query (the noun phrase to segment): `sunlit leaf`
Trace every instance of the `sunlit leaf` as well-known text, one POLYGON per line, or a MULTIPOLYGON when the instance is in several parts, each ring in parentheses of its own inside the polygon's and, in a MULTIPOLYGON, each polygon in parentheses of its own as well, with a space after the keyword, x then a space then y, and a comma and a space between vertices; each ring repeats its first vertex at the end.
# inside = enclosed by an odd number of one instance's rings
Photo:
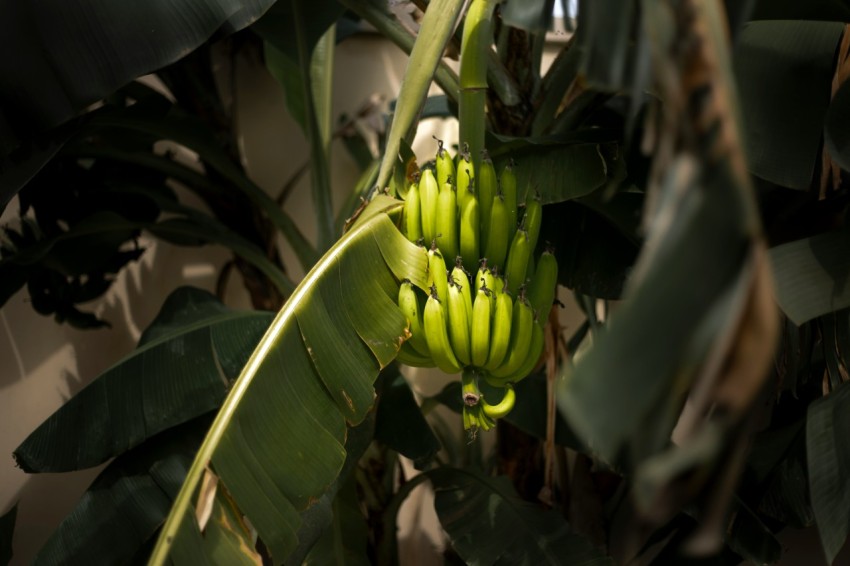
POLYGON ((361 422, 374 403, 373 384, 380 368, 391 361, 403 340, 407 322, 396 304, 399 280, 406 278, 421 288, 425 287, 428 255, 403 237, 386 214, 378 214, 352 228, 307 275, 272 324, 233 387, 198 454, 154 551, 152 564, 162 564, 168 555, 177 560, 204 552, 197 543, 198 526, 190 515, 193 495, 208 462, 256 530, 276 563, 285 559, 298 545, 297 534, 301 521, 299 513, 309 509, 333 485, 344 463, 347 426, 361 422))

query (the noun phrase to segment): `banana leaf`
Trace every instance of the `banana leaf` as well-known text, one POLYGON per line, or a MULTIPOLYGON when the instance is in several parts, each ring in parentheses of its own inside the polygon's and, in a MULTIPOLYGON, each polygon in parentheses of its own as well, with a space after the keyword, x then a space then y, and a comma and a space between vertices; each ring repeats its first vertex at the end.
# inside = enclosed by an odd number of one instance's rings
POLYGON ((423 250, 404 239, 387 212, 397 212, 401 203, 381 199, 371 205, 343 238, 311 270, 276 317, 231 390, 202 445, 154 549, 150 564, 194 562, 210 554, 194 513, 195 494, 206 469, 211 467, 249 521, 275 563, 281 563, 298 547, 302 513, 309 511, 334 485, 347 455, 344 446, 350 426, 355 426, 369 415, 375 400, 374 382, 380 369, 393 361, 407 334, 407 321, 396 305, 399 280, 406 278, 424 290, 427 276, 427 257, 423 250))

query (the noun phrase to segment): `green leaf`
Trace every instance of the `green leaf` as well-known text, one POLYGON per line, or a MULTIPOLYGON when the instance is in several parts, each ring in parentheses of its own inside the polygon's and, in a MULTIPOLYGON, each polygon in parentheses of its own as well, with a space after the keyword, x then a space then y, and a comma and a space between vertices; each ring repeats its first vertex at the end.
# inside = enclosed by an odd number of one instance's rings
POLYGON ((129 562, 154 534, 164 521, 174 496, 183 480, 195 453, 212 418, 211 414, 172 428, 153 437, 118 457, 103 470, 89 487, 73 510, 63 521, 40 550, 34 562, 39 565, 82 564, 116 564, 129 562))
POLYGON ((368 529, 365 518, 360 508, 355 483, 353 476, 338 493, 333 503, 333 517, 331 525, 318 540, 303 562, 304 566, 368 566, 370 562, 366 555, 368 534, 368 529))
MULTIPOLYGON (((433 0, 428 6, 419 31, 420 37, 425 37, 429 41, 416 41, 410 55, 386 143, 384 158, 378 175, 377 186, 382 189, 387 184, 400 147, 401 140, 415 123, 421 107, 425 100, 429 88, 464 2, 460 0, 433 0)), ((347 0, 343 4, 350 5, 347 0)))
POLYGON ((134 353, 106 371, 41 424, 13 453, 19 465, 25 472, 60 472, 95 466, 134 447, 153 435, 219 407, 226 394, 229 382, 235 377, 272 319, 271 313, 230 311, 207 292, 185 286, 173 292, 165 302, 157 318, 143 336, 140 346, 134 353))
POLYGON ((35 9, 30 5, 4 3, 0 9, 0 51, 16 55, 0 61, 0 97, 4 101, 0 121, 10 124, 12 130, 25 138, 33 129, 41 130, 55 126, 74 116, 79 110, 109 94, 126 82, 171 63, 193 50, 219 30, 229 33, 243 28, 258 17, 272 4, 272 0, 159 0, 144 3, 107 0, 82 1, 74 0, 49 0, 35 9))
POLYGON ((205 469, 210 463, 242 512, 246 515, 276 562, 283 561, 298 546, 299 513, 309 509, 332 485, 341 471, 346 452, 343 446, 349 425, 355 425, 365 418, 374 402, 373 384, 380 368, 394 360, 408 322, 396 305, 399 280, 406 278, 424 290, 427 272, 427 253, 405 239, 387 215, 379 213, 356 225, 311 270, 281 310, 233 386, 197 456, 153 552, 152 564, 163 564, 166 558, 193 557, 203 553, 197 542, 198 527, 191 515, 192 499, 205 469))
POLYGON ((831 102, 827 113, 824 133, 826 146, 832 159, 845 171, 850 171, 850 135, 847 131, 846 125, 850 122, 850 82, 845 82, 837 92, 831 102))
POLYGON ((12 560, 13 552, 12 543, 17 511, 17 504, 0 517, 0 563, 7 564, 12 560))
POLYGON ((735 75, 739 92, 745 145, 750 171, 762 178, 785 187, 806 190, 810 187, 815 167, 820 163, 821 135, 830 98, 836 48, 845 24, 834 22, 791 21, 761 21, 747 24, 740 34, 733 58, 735 75))
POLYGON ((577 42, 582 52, 582 71, 589 85, 602 90, 615 91, 629 84, 629 76, 634 50, 630 40, 637 11, 635 3, 628 0, 580 0, 578 10, 577 42))
POLYGON ((523 500, 518 496, 508 477, 488 477, 467 469, 442 468, 429 473, 435 492, 435 508, 443 527, 448 534, 454 548, 466 563, 483 565, 544 564, 577 566, 614 565, 613 560, 580 536, 572 532, 560 513, 523 500))
POLYGON ((394 379, 388 378, 382 390, 377 410, 375 438, 414 462, 417 468, 421 468, 431 460, 441 448, 441 444, 425 419, 404 376, 397 374, 394 379))
POLYGON ((807 458, 812 505, 827 563, 831 564, 845 543, 850 529, 850 446, 846 441, 850 428, 850 383, 844 383, 829 394, 811 404, 808 409, 806 425, 807 458))
POLYGON ((776 285, 777 299, 784 313, 798 326, 816 317, 850 306, 850 259, 845 252, 850 244, 850 231, 838 230, 774 247, 770 251, 770 260, 776 285))

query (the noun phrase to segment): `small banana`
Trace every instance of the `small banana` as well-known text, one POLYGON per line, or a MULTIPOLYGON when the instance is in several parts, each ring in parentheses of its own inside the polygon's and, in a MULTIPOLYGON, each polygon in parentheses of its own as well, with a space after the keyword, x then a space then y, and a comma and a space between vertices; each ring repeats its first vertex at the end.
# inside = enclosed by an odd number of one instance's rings
POLYGON ((469 321, 471 322, 472 316, 473 288, 469 280, 468 274, 463 267, 462 261, 460 257, 456 258, 455 266, 450 275, 450 279, 459 285, 464 299, 464 303, 467 309, 469 321))
POLYGON ((458 240, 457 205, 457 195, 454 186, 449 182, 441 186, 438 201, 436 223, 436 238, 437 244, 444 257, 453 258, 457 257, 459 253, 458 240))
POLYGON ((463 365, 469 365, 471 360, 470 345, 470 320, 466 306, 464 296, 458 283, 450 280, 448 291, 447 311, 448 317, 448 336, 453 351, 458 361, 463 365))
POLYGON ((439 192, 439 186, 433 172, 429 169, 425 169, 421 175, 418 188, 420 196, 421 206, 421 215, 422 219, 421 226, 423 236, 426 242, 431 242, 436 238, 437 230, 436 226, 439 192))
POLYGON ((474 196, 467 199, 462 209, 460 217, 459 244, 460 254, 467 269, 473 269, 479 258, 479 253, 480 249, 479 242, 480 221, 478 200, 474 196))
POLYGON ((527 377, 532 371, 539 361, 545 345, 544 325, 539 323, 533 324, 531 339, 527 355, 516 371, 506 376, 498 378, 493 378, 487 381, 492 385, 505 385, 508 383, 516 383, 527 377))
POLYGON ((490 297, 492 293, 483 282, 481 287, 476 293, 473 307, 471 341, 471 362, 473 366, 482 367, 486 364, 489 355, 490 345, 490 340, 491 314, 493 302, 490 297))
POLYGON ((423 237, 421 222, 421 203, 418 183, 413 183, 408 191, 405 201, 403 212, 403 231, 408 240, 412 242, 416 242, 423 237))
POLYGON ((484 410, 483 401, 474 409, 477 410, 477 419, 480 427, 483 431, 487 432, 492 429, 496 426, 495 422, 484 410))
POLYGON ((421 305, 415 289, 409 280, 405 279, 400 284, 398 298, 398 304, 402 312, 407 318, 409 322, 409 329, 411 336, 408 341, 413 350, 422 356, 429 356, 430 354, 422 326, 423 322, 422 317, 421 305))
POLYGON ((461 365, 454 354, 449 340, 445 310, 436 293, 436 287, 432 286, 430 295, 426 302, 424 313, 424 329, 432 359, 438 368, 446 373, 458 373, 461 369, 461 365))
POLYGON ((526 200, 523 221, 524 228, 528 231, 528 238, 531 250, 534 251, 538 241, 542 220, 543 213, 540 194, 535 190, 533 195, 529 194, 526 200))
POLYGON ((474 179, 472 176, 472 163, 467 163, 461 160, 461 168, 458 170, 456 179, 457 189, 458 216, 462 215, 463 208, 470 199, 475 198, 474 179))
POLYGON ((436 246, 436 242, 432 241, 431 249, 428 251, 429 265, 427 283, 429 287, 433 285, 436 287, 437 295, 440 300, 445 300, 448 296, 447 290, 448 272, 446 264, 442 255, 436 246))
POLYGON ((495 405, 490 405, 484 400, 481 401, 482 412, 488 417, 492 419, 498 419, 506 417, 514 407, 516 399, 516 395, 512 384, 505 384, 505 392, 501 400, 495 405))
POLYGON ((491 211, 494 199, 498 190, 498 182, 496 172, 492 162, 486 150, 482 150, 482 157, 479 171, 477 173, 477 194, 479 201, 480 214, 482 222, 481 235, 480 239, 482 248, 486 248, 488 244, 491 218, 491 211))
POLYGON ((531 252, 527 231, 520 229, 515 234, 509 250, 505 270, 505 279, 507 284, 507 288, 510 293, 515 294, 520 286, 524 283, 529 259, 531 252))
POLYGON ((509 241, 508 238, 509 231, 508 224, 508 218, 506 204, 504 197, 499 192, 492 202, 492 206, 490 210, 490 218, 487 238, 485 239, 484 256, 488 258, 488 261, 491 267, 503 266, 509 241))
POLYGON ((500 188, 504 197, 504 201, 506 206, 508 221, 507 220, 508 234, 507 241, 511 241, 517 228, 518 216, 518 210, 517 179, 514 170, 514 163, 512 159, 505 167, 502 172, 500 178, 500 188))
POLYGON ((512 312, 510 344, 505 358, 499 367, 489 370, 492 376, 498 378, 509 376, 516 372, 528 354, 532 336, 533 329, 535 325, 533 312, 525 297, 524 288, 514 303, 512 312))
POLYGON ((438 139, 434 136, 434 138, 438 143, 438 148, 435 161, 436 175, 436 179, 439 187, 442 187, 450 179, 455 177, 455 171, 454 162, 447 150, 444 149, 444 144, 442 140, 438 139))
POLYGON ((493 319, 491 325, 491 338, 488 358, 486 364, 484 365, 485 369, 492 371, 500 367, 504 359, 510 345, 512 320, 513 302, 510 295, 506 293, 497 293, 496 302, 494 309, 493 319))
POLYGON ((492 289, 491 285, 492 281, 492 275, 487 265, 487 258, 485 257, 479 259, 478 263, 479 267, 474 282, 474 291, 476 292, 480 290, 484 282, 492 289), (490 279, 488 280, 486 276, 489 273, 490 279))
POLYGON ((558 273, 558 265, 554 255, 548 250, 543 252, 538 260, 536 269, 533 277, 529 285, 528 296, 529 301, 532 307, 538 314, 540 324, 544 327, 555 298, 558 273))

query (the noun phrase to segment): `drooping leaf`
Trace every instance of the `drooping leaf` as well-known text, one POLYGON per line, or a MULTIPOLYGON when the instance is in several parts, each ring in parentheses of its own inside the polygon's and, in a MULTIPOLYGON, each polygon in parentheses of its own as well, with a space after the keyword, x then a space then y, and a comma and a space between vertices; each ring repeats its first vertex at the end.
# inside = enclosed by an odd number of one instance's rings
POLYGON ((538 32, 544 32, 550 29, 553 16, 554 0, 509 0, 503 3, 501 10, 501 15, 504 22, 508 25, 529 31, 538 32))
POLYGON ((394 379, 388 378, 383 388, 377 410, 375 438, 414 462, 419 467, 424 466, 440 449, 440 443, 424 417, 404 376, 398 374, 394 379))
POLYGON ((81 469, 97 465, 134 447, 153 435, 219 407, 226 394, 229 382, 235 378, 272 318, 272 313, 232 311, 226 308, 209 293, 184 286, 171 294, 135 352, 105 372, 48 418, 14 451, 15 458, 23 470, 29 472, 55 472, 81 469))
POLYGON ((366 555, 368 533, 368 529, 365 518, 359 506, 355 482, 351 477, 337 494, 333 504, 333 518, 330 526, 318 540, 302 564, 309 566, 366 566, 370 563, 366 555))
POLYGON ((572 532, 563 518, 557 511, 544 509, 540 506, 521 500, 507 477, 488 477, 468 469, 442 468, 429 473, 435 492, 435 508, 442 525, 448 534, 454 548, 466 563, 486 565, 501 564, 544 564, 572 566, 613 565, 613 560, 580 536, 572 532))
POLYGON ((747 24, 741 32, 733 59, 744 124, 743 133, 750 171, 756 175, 781 186, 803 190, 809 188, 815 167, 820 161, 820 147, 824 121, 829 103, 834 66, 834 55, 845 25, 836 22, 786 21, 760 21, 747 24), (791 115, 796 116, 792 121, 786 118, 791 115))
POLYGON ((126 563, 139 551, 162 524, 197 449, 212 418, 210 414, 172 428, 152 437, 117 458, 104 469, 89 487, 75 508, 63 521, 40 550, 34 561, 38 565, 126 563))
POLYGON ((823 549, 830 565, 843 546, 850 532, 850 448, 846 441, 850 426, 850 384, 844 383, 828 395, 814 402, 809 406, 806 424, 807 459, 812 506, 823 549))
POLYGON ((582 72, 591 86, 604 90, 616 91, 628 84, 631 62, 634 51, 631 44, 632 29, 637 11, 635 3, 628 0, 580 0, 578 12, 577 41, 582 53, 582 72))
POLYGON ((378 176, 377 184, 380 189, 386 185, 400 147, 400 143, 416 120, 446 45, 450 37, 464 2, 457 0, 434 0, 428 6, 420 27, 420 36, 427 37, 429 41, 417 41, 413 47, 402 83, 390 129, 386 142, 385 153, 378 176))
POLYGON ((427 253, 405 239, 385 213, 378 213, 355 225, 325 256, 304 279, 278 315, 234 385, 197 456, 158 541, 151 562, 161 565, 169 555, 175 561, 204 553, 197 543, 198 525, 190 515, 193 497, 206 465, 210 463, 242 512, 247 516, 276 563, 284 560, 298 546, 299 513, 309 509, 333 484, 341 470, 346 453, 343 447, 348 425, 363 421, 374 401, 373 383, 380 369, 394 359, 408 323, 396 305, 399 280, 405 278, 424 289, 427 275, 427 253))
POLYGON ((816 317, 850 306, 850 260, 845 252, 850 242, 850 231, 839 230, 784 244, 770 249, 770 259, 776 285, 777 300, 784 313, 798 326, 816 317))
POLYGON ((256 20, 273 2, 269 0, 163 0, 141 3, 102 0, 85 2, 57 0, 35 6, 31 4, 5 3, 0 8, 0 50, 16 56, 4 57, 0 67, 0 98, 3 110, 2 119, 21 137, 26 137, 33 129, 41 130, 55 126, 74 116, 77 111, 111 93, 124 83, 175 61, 201 44, 219 30, 229 33, 240 29, 256 20))

